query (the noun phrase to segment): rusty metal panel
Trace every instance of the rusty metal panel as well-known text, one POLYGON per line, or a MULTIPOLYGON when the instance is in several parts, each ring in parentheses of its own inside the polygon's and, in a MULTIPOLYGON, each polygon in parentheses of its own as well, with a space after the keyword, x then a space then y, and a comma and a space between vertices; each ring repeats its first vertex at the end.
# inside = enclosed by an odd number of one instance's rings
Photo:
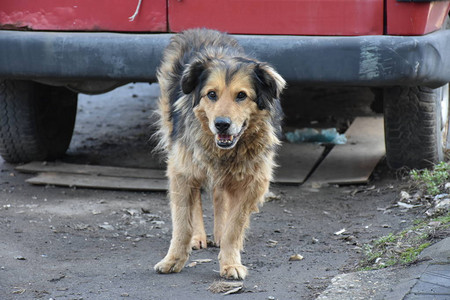
POLYGON ((7 29, 38 30, 67 31, 132 31, 136 32, 167 31, 167 2, 164 0, 85 0, 41 0, 37 1, 21 0, 2 0, 0 3, 0 28, 7 29))

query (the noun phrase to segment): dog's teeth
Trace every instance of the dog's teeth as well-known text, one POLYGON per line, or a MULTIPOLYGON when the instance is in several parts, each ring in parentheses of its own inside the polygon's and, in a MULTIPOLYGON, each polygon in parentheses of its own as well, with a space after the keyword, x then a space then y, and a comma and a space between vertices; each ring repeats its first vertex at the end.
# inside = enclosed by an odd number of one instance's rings
POLYGON ((226 138, 222 138, 224 137, 220 135, 219 134, 216 138, 219 143, 224 144, 232 144, 233 140, 234 140, 235 136, 231 135, 226 135, 226 138))

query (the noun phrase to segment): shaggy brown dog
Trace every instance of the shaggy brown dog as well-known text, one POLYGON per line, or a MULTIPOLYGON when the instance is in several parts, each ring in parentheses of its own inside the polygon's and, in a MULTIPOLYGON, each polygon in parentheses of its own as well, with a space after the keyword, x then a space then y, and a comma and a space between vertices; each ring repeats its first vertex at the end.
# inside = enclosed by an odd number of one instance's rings
POLYGON ((256 211, 263 201, 271 180, 275 151, 280 142, 277 136, 280 130, 281 112, 279 97, 285 85, 283 78, 271 67, 246 56, 234 38, 216 31, 200 29, 186 31, 173 37, 165 52, 157 75, 161 91, 159 110, 160 117, 158 134, 160 139, 159 146, 167 151, 167 160, 173 229, 170 247, 164 259, 155 266, 155 270, 160 273, 180 272, 188 259, 191 249, 206 248, 206 235, 203 223, 201 196, 201 187, 209 187, 212 192, 214 207, 214 237, 216 245, 220 245, 220 274, 225 278, 244 279, 248 271, 241 263, 240 251, 242 250, 245 230, 248 226, 250 214, 256 211))

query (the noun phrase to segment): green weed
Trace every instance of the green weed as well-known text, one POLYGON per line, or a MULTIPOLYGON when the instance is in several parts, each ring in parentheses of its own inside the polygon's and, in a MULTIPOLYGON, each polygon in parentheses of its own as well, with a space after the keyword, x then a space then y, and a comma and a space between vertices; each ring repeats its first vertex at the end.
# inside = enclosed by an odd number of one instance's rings
POLYGON ((414 182, 420 186, 424 186, 428 194, 432 195, 436 195, 440 193, 445 183, 450 177, 450 164, 446 162, 441 162, 435 165, 432 170, 427 169, 419 170, 414 169, 410 171, 410 175, 414 182))
POLYGON ((411 247, 404 250, 405 251, 400 254, 400 256, 399 260, 401 264, 409 264, 414 262, 422 251, 431 245, 432 244, 428 242, 420 245, 416 247, 411 247))
POLYGON ((396 234, 392 233, 377 239, 371 243, 363 246, 364 259, 360 262, 360 266, 359 270, 371 270, 385 268, 390 266, 399 265, 410 264, 415 262, 422 251, 430 245, 436 232, 443 232, 450 227, 450 212, 445 215, 431 219, 420 219, 415 221, 414 225, 396 234), (438 224, 431 226, 430 223, 432 221, 438 224))

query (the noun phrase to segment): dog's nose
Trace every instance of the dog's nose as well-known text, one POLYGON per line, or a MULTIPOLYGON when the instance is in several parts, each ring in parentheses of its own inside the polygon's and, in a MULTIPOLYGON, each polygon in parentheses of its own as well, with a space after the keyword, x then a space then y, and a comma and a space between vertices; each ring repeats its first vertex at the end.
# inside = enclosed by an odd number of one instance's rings
POLYGON ((227 131, 231 124, 231 122, 230 118, 226 117, 217 117, 215 120, 215 124, 214 122, 216 129, 220 132, 218 133, 223 133, 227 131))

